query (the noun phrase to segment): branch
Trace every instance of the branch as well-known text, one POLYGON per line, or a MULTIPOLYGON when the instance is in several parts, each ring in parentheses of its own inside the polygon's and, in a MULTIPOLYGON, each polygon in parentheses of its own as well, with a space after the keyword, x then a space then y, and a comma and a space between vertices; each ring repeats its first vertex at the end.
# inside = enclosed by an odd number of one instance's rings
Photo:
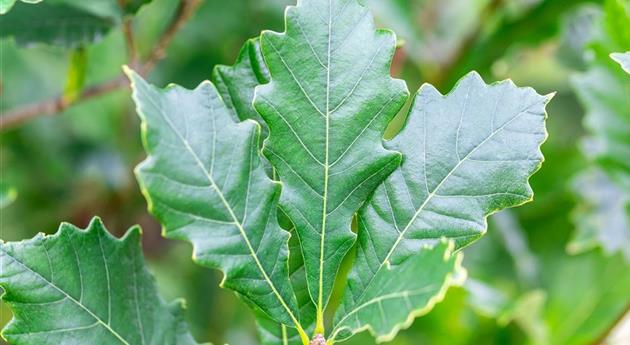
POLYGON ((90 87, 83 90, 75 102, 70 102, 63 96, 37 103, 25 106, 15 110, 6 112, 0 119, 0 131, 4 131, 8 129, 13 128, 29 120, 45 115, 50 115, 61 112, 73 104, 106 94, 128 85, 127 79, 122 74, 116 78, 107 82, 90 87))
MULTIPOLYGON (((122 73, 112 80, 86 88, 81 93, 74 102, 70 102, 62 96, 47 100, 23 106, 17 109, 6 111, 0 118, 0 132, 14 128, 32 119, 46 115, 52 115, 63 111, 72 105, 98 97, 111 92, 128 86, 128 80, 122 73)), ((169 45, 176 34, 190 18, 200 4, 202 0, 181 0, 176 13, 146 60, 138 69, 141 74, 145 75, 152 71, 158 62, 166 56, 166 50, 169 45)), ((133 38, 128 36, 127 27, 123 28, 125 32, 127 42, 133 44, 133 38)), ((135 62, 130 61, 131 65, 135 62)))
POLYGON ((201 3, 202 0, 181 0, 180 5, 177 10, 177 12, 167 28, 157 43, 143 66, 143 71, 145 74, 152 70, 159 61, 166 57, 166 49, 170 44, 175 35, 179 31, 192 15, 201 3))

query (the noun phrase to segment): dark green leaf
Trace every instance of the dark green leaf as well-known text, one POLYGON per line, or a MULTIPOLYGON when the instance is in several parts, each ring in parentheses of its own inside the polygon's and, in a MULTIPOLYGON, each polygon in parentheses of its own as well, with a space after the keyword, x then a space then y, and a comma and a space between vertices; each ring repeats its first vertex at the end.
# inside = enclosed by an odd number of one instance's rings
POLYGON ((353 305, 351 309, 344 309, 342 313, 336 315, 335 326, 329 341, 343 341, 361 330, 368 329, 378 342, 391 341, 400 330, 409 327, 416 317, 423 315, 429 312, 435 304, 443 299, 447 290, 451 285, 461 283, 467 274, 461 267, 462 254, 452 254, 454 247, 454 241, 442 241, 431 248, 427 247, 418 250, 418 253, 396 266, 387 265, 374 276, 373 282, 353 305))
POLYGON ((93 42, 99 39, 115 25, 115 19, 102 17, 66 4, 52 4, 44 2, 35 6, 27 4, 17 3, 12 11, 0 17, 0 37, 13 37, 19 45, 28 45, 36 43, 43 43, 71 48, 93 42))
POLYGON ((162 90, 150 85, 134 72, 126 70, 132 82, 133 97, 143 124, 143 143, 150 156, 136 170, 143 191, 149 203, 149 208, 165 228, 165 236, 189 241, 193 244, 195 261, 205 266, 221 269, 226 275, 221 285, 235 291, 258 312, 264 313, 278 322, 299 328, 302 338, 307 338, 300 327, 296 302, 289 279, 288 266, 288 233, 277 224, 276 208, 281 186, 266 177, 258 151, 260 127, 253 121, 236 122, 214 86, 209 82, 204 82, 193 91, 174 85, 162 90))
POLYGON ((408 94, 404 82, 390 78, 389 70, 396 43, 394 34, 389 31, 375 30, 371 13, 355 0, 313 0, 298 2, 298 6, 286 10, 286 31, 282 33, 264 32, 261 38, 262 52, 271 74, 271 82, 256 89, 255 107, 271 130, 263 151, 276 170, 284 186, 280 205, 295 225, 301 242, 310 294, 317 307, 317 333, 323 333, 323 312, 328 302, 336 274, 343 258, 355 241, 355 236, 350 227, 352 216, 372 191, 400 162, 400 154, 383 149, 381 139, 386 125, 404 103, 408 94))
POLYGON ((5 291, 2 299, 13 308, 14 318, 3 331, 2 336, 13 345, 102 344, 191 345, 196 343, 189 333, 183 319, 181 301, 168 305, 158 296, 153 279, 145 267, 140 244, 140 231, 138 227, 132 228, 122 240, 114 239, 107 231, 99 219, 95 218, 85 231, 66 223, 61 225, 57 234, 50 236, 39 235, 30 240, 12 243, 0 243, 0 285, 5 291))
MULTIPOLYGON (((18 0, 0 0, 0 15, 6 14, 14 6, 17 1, 18 0)), ((22 2, 31 4, 35 4, 40 2, 43 0, 21 0, 22 2)))
POLYGON ((212 75, 212 80, 228 108, 232 113, 235 120, 242 121, 249 119, 255 120, 261 125, 263 138, 267 136, 268 128, 260 116, 253 107, 254 91, 257 85, 265 84, 269 82, 269 73, 261 55, 260 48, 260 44, 258 39, 250 39, 245 43, 240 52, 236 62, 233 66, 229 66, 219 65, 214 68, 212 75))
MULTIPOLYGON (((475 73, 471 73, 460 81, 451 93, 444 96, 431 86, 425 84, 418 92, 405 127, 386 147, 403 153, 403 164, 380 185, 368 202, 359 212, 359 237, 357 255, 340 310, 335 320, 343 319, 348 310, 353 310, 366 293, 374 288, 379 272, 390 266, 397 266, 420 251, 423 246, 435 244, 441 237, 453 238, 458 249, 479 238, 486 230, 486 216, 507 207, 520 205, 531 200, 533 195, 527 179, 541 166, 543 157, 539 147, 546 138, 545 119, 545 107, 550 97, 540 96, 532 88, 519 88, 509 81, 488 85, 475 73)), ((397 318, 388 320, 398 325, 406 324, 406 317, 397 318)))

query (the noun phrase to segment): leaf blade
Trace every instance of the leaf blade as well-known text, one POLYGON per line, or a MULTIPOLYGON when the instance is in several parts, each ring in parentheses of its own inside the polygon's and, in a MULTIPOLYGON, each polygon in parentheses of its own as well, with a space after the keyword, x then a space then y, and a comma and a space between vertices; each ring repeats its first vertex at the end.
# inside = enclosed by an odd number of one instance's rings
POLYGON ((303 335, 297 314, 295 298, 288 277, 288 244, 289 234, 278 225, 275 207, 281 186, 266 177, 258 151, 259 126, 253 121, 235 123, 214 85, 206 81, 194 90, 187 90, 174 85, 162 91, 147 83, 136 73, 126 70, 131 80, 138 112, 143 121, 143 142, 150 156, 135 170, 151 211, 164 226, 166 237, 187 240, 193 244, 195 261, 205 266, 221 269, 225 274, 221 285, 233 290, 256 310, 265 313, 278 322, 297 327, 303 335), (221 136, 216 130, 221 127, 221 136))
POLYGON ((342 259, 356 238, 350 229, 351 217, 372 190, 399 164, 399 155, 384 149, 381 143, 382 134, 388 122, 402 106, 408 95, 404 82, 392 79, 388 73, 395 46, 394 33, 375 29, 370 12, 355 0, 315 0, 311 1, 299 1, 297 5, 286 10, 285 33, 264 32, 261 38, 262 52, 271 74, 271 82, 256 89, 254 106, 270 127, 270 136, 265 142, 263 152, 276 169, 284 186, 280 205, 296 226, 302 245, 310 294, 317 307, 317 332, 323 332, 323 310, 327 304, 335 277, 342 259))
POLYGON ((538 95, 532 88, 518 88, 511 82, 486 85, 477 73, 471 73, 460 81, 451 93, 444 96, 426 83, 417 94, 405 127, 397 137, 386 143, 386 147, 403 153, 403 164, 382 183, 359 212, 359 249, 340 308, 334 318, 338 320, 359 301, 372 285, 377 273, 389 265, 395 266, 411 257, 425 245, 433 245, 441 237, 453 239, 458 249, 480 237, 486 230, 486 217, 497 210, 522 204, 531 200, 533 194, 527 180, 540 166, 543 160, 540 146, 547 136, 544 123, 546 117, 545 106, 550 98, 538 95))
POLYGON ((0 276, 0 284, 5 291, 2 298, 13 307, 14 318, 1 334, 13 344, 51 344, 69 342, 86 342, 98 343, 106 340, 113 344, 196 344, 188 332, 183 320, 181 304, 166 305, 158 295, 151 276, 145 268, 140 247, 140 228, 132 228, 123 239, 118 240, 111 236, 97 217, 83 230, 65 223, 60 226, 58 233, 52 236, 39 235, 28 241, 0 244, 2 268, 0 276), (115 279, 116 274, 134 278, 128 279, 115 279))
POLYGON ((2 16, 0 23, 0 37, 13 37, 18 45, 27 46, 36 43, 42 43, 61 46, 68 48, 73 48, 97 41, 103 37, 116 23, 114 19, 100 16, 69 4, 57 3, 50 4, 45 2, 35 5, 26 4, 18 2, 11 11, 2 16))
POLYGON ((375 281, 352 309, 347 311, 341 318, 335 321, 335 327, 331 336, 331 343, 342 341, 365 329, 369 330, 379 343, 392 340, 400 329, 408 328, 415 318, 425 314, 432 309, 434 305, 443 299, 448 288, 453 285, 459 285, 466 278, 466 272, 461 266, 463 255, 453 253, 454 245, 453 241, 441 241, 437 246, 424 248, 416 255, 408 259, 399 265, 382 270, 376 274, 375 281), (400 319, 405 320, 401 324, 400 319))
POLYGON ((611 53, 610 57, 615 61, 620 64, 624 71, 630 74, 630 52, 625 52, 627 53, 611 53))

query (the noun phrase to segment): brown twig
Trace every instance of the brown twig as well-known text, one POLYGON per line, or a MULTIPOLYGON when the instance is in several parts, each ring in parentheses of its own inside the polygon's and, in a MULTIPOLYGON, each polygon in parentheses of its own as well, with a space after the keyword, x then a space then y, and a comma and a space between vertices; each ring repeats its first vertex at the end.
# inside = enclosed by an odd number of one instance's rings
POLYGON ((131 18, 126 18, 123 23, 122 28, 123 33, 125 38, 126 47, 127 51, 129 64, 134 67, 137 65, 137 50, 134 37, 131 18))
POLYGON ((170 44, 175 35, 192 15, 201 3, 201 0, 182 0, 172 21, 154 47, 144 64, 142 72, 146 73, 154 68, 156 64, 166 56, 166 49, 170 44))
MULTIPOLYGON (((122 73, 112 80, 86 88, 81 93, 74 102, 69 102, 62 96, 36 103, 23 106, 17 109, 6 111, 0 118, 0 132, 16 127, 32 119, 42 116, 55 114, 63 111, 72 105, 81 102, 109 93, 127 86, 128 84, 127 79, 122 73)), ((201 0, 181 0, 180 4, 176 13, 170 23, 144 63, 137 68, 142 75, 148 74, 155 67, 158 62, 166 56, 165 51, 168 46, 177 33, 190 18, 201 2, 201 0)), ((128 46, 134 44, 132 32, 126 32, 126 28, 122 27, 125 34, 128 46)), ((135 57, 135 53, 129 53, 131 57, 135 57)), ((129 63, 134 64, 133 58, 129 63)))
POLYGON ((596 340, 591 343, 594 345, 603 345, 608 338, 609 338, 619 325, 620 325, 627 315, 630 315, 630 304, 628 304, 620 314, 609 326, 596 340))

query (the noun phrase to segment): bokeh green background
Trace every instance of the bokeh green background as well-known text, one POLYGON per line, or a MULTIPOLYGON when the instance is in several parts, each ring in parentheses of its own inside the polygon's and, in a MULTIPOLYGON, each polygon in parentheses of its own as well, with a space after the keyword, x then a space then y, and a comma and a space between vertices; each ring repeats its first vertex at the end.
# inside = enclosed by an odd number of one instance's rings
MULTIPOLYGON (((365 0, 374 10, 378 24, 397 31, 401 45, 392 68, 393 75, 406 80, 412 93, 424 82, 432 82, 444 93, 469 70, 478 70, 487 82, 511 78, 519 85, 532 86, 541 93, 558 92, 549 106, 548 139, 542 149, 547 161, 531 181, 535 194, 534 202, 490 219, 488 235, 464 251, 470 281, 465 287, 451 289, 447 296, 429 315, 419 318, 409 330, 402 331, 392 345, 435 344, 595 344, 630 304, 630 265, 619 255, 608 256, 598 249, 577 255, 567 254, 566 246, 576 229, 570 218, 577 202, 571 186, 572 178, 590 164, 581 152, 583 110, 570 83, 571 77, 587 68, 585 43, 591 39, 593 22, 602 1, 554 0, 365 0)), ((39 118, 0 134, 0 171, 3 183, 17 188, 17 201, 0 211, 2 240, 28 239, 38 232, 53 233, 62 220, 84 227, 93 215, 100 215, 109 229, 119 235, 136 223, 144 228, 144 251, 164 296, 170 300, 181 296, 187 300, 187 316, 197 340, 240 345, 257 344, 252 314, 231 292, 217 288, 222 276, 217 272, 194 266, 189 245, 161 239, 159 225, 147 212, 132 170, 144 157, 139 134, 139 124, 127 88, 73 106, 61 114, 39 118)), ((284 7, 294 0, 205 0, 167 50, 168 55, 149 76, 150 81, 160 86, 172 82, 191 87, 208 78, 215 64, 232 64, 243 42, 266 29, 282 31, 284 7)), ((10 37, 1 39, 1 111, 59 95, 63 90, 71 52, 65 48, 39 44, 27 47, 18 46, 10 37)), ((87 86, 115 78, 127 60, 122 30, 115 28, 98 42, 87 47, 87 86)), ((178 0, 154 0, 140 10, 133 23, 140 55, 149 53, 178 4, 178 0)), ((404 123, 403 111, 387 132, 390 137, 404 123)), ((361 345, 374 343, 366 333, 347 343, 361 345)), ((3 304, 0 325, 4 325, 12 316, 3 304)))

